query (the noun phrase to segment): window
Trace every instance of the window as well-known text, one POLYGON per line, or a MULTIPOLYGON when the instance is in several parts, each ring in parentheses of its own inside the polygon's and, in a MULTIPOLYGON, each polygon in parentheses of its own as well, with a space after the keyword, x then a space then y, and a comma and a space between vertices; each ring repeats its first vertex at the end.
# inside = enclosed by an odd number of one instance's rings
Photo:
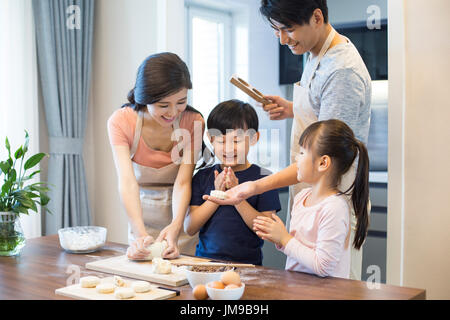
POLYGON ((192 6, 187 6, 188 24, 188 46, 187 50, 189 67, 194 88, 191 93, 190 102, 194 108, 198 109, 206 119, 211 111, 219 102, 230 99, 230 87, 228 83, 232 70, 232 21, 231 13, 192 6))

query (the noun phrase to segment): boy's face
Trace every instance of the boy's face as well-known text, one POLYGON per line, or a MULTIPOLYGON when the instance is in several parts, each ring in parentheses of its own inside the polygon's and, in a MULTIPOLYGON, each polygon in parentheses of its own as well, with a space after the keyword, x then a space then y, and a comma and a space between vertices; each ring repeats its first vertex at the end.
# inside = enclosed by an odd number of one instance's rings
POLYGON ((211 143, 214 149, 214 153, 223 165, 231 167, 246 164, 247 160, 247 156, 251 145, 255 144, 259 137, 259 132, 252 132, 241 129, 230 130, 224 135, 222 134, 210 136, 211 143))

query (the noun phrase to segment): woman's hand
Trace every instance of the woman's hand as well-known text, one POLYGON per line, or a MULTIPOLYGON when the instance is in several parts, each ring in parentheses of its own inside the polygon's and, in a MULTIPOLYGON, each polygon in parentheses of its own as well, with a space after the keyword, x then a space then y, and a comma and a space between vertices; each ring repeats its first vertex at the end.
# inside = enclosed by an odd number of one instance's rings
POLYGON ((166 249, 163 253, 163 258, 169 259, 173 259, 178 257, 180 255, 178 245, 178 238, 181 230, 180 226, 174 223, 171 223, 160 232, 156 241, 160 242, 165 239, 167 242, 168 246, 166 249))
POLYGON ((255 181, 249 181, 238 185, 226 191, 227 199, 225 200, 221 200, 217 198, 207 195, 203 195, 203 200, 209 200, 220 205, 234 205, 238 204, 244 200, 256 194, 257 194, 257 186, 255 181))
POLYGON ((253 228, 256 233, 260 238, 264 240, 268 240, 274 243, 279 246, 284 247, 289 241, 292 237, 287 230, 284 224, 280 218, 276 214, 272 214, 272 218, 267 217, 263 216, 259 216, 253 220, 253 228))
POLYGON ((262 106, 265 111, 269 114, 271 120, 281 120, 294 117, 293 110, 293 102, 277 96, 266 95, 263 97, 273 102, 272 104, 267 104, 262 106))
POLYGON ((154 238, 148 235, 145 235, 135 239, 127 249, 127 253, 126 254, 128 258, 134 260, 145 259, 150 253, 150 251, 146 249, 148 246, 154 242, 154 238))

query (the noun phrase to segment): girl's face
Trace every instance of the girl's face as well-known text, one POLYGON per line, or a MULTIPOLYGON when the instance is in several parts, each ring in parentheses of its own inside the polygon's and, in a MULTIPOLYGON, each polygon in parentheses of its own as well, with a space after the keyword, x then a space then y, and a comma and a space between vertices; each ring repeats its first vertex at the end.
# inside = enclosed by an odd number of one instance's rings
POLYGON ((155 121, 163 127, 170 127, 180 114, 186 109, 187 105, 187 93, 188 89, 184 88, 176 93, 169 96, 163 98, 159 101, 152 104, 147 105, 147 108, 150 115, 155 121))
POLYGON ((245 133, 242 129, 239 129, 228 132, 226 135, 216 135, 210 138, 214 151, 214 153, 223 165, 231 167, 239 165, 246 164, 247 157, 251 143, 250 141, 251 139, 249 135, 245 133))
POLYGON ((300 152, 296 155, 297 173, 297 177, 298 181, 309 183, 314 182, 315 170, 314 166, 313 155, 311 151, 301 146, 300 147, 300 152))

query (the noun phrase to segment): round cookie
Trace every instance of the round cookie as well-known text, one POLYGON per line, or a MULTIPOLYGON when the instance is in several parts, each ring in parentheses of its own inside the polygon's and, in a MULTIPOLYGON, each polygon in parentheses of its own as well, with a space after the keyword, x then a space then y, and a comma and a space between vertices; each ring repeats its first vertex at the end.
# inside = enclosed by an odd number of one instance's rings
POLYGON ((115 287, 114 284, 110 283, 102 283, 96 286, 96 291, 99 293, 106 294, 114 292, 115 287))
POLYGON ((99 278, 95 276, 88 276, 80 278, 80 281, 81 287, 86 288, 95 288, 100 282, 100 278, 99 278))
POLYGON ((131 288, 133 288, 136 293, 144 293, 149 291, 152 289, 152 285, 149 283, 145 281, 135 281, 131 283, 131 288))
POLYGON ((135 291, 131 288, 119 288, 115 290, 115 297, 119 299, 129 299, 135 297, 135 291))

